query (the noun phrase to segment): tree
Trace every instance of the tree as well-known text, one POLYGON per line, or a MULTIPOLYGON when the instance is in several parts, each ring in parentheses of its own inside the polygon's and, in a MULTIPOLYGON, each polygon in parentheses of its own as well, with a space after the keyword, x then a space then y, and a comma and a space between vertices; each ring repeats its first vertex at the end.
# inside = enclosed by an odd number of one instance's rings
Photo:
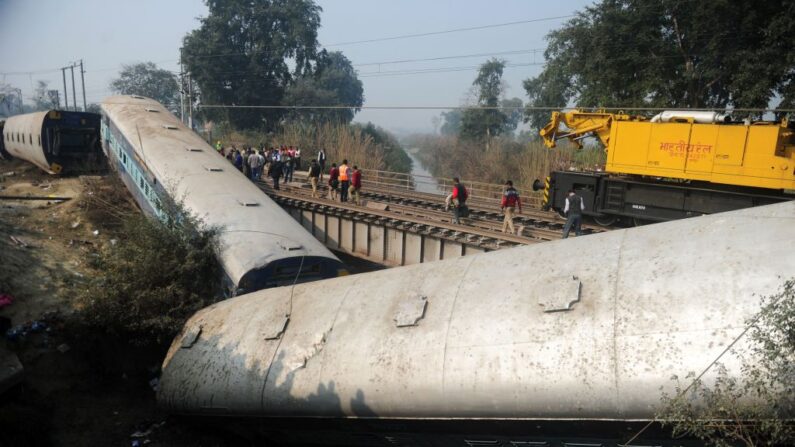
POLYGON ((287 87, 282 103, 287 106, 351 106, 344 109, 303 109, 292 111, 292 117, 299 120, 344 123, 349 123, 360 109, 364 101, 363 87, 350 61, 340 52, 334 52, 328 53, 324 50, 319 54, 316 67, 293 82, 287 87))
POLYGON ((695 436, 711 445, 726 447, 743 444, 749 447, 760 445, 795 445, 795 427, 791 424, 795 412, 795 325, 795 279, 785 282, 779 292, 762 300, 762 307, 757 316, 748 321, 751 359, 746 359, 743 364, 740 378, 729 374, 725 367, 720 366, 714 384, 707 385, 693 378, 693 372, 685 378, 692 383, 688 388, 677 384, 675 396, 663 395, 663 409, 657 417, 672 427, 674 436, 687 435, 695 436))
POLYGON ((453 109, 447 112, 442 112, 441 115, 443 122, 440 129, 441 134, 451 136, 459 134, 461 130, 461 126, 462 116, 463 113, 461 109, 453 109))
MULTIPOLYGON (((789 19, 795 11, 795 3, 787 0, 757 2, 660 0, 652 3, 639 0, 603 0, 579 13, 562 27, 547 36, 546 65, 539 75, 524 82, 530 105, 540 107, 562 107, 573 103, 588 107, 661 107, 722 108, 728 106, 747 108, 765 108, 775 97, 780 97, 785 108, 795 104, 795 55, 790 51, 787 38, 795 29, 795 24, 789 19)), ((525 117, 537 129, 549 120, 549 113, 528 110, 525 117)))
POLYGON ((37 86, 34 92, 34 106, 35 110, 40 111, 55 109, 59 107, 59 103, 57 90, 48 90, 48 82, 40 80, 37 82, 37 86))
POLYGON ((123 65, 119 78, 112 81, 110 85, 111 90, 118 94, 131 95, 139 95, 151 98, 161 103, 172 112, 177 112, 179 108, 179 86, 176 76, 169 71, 158 68, 152 61, 130 65, 123 65))
MULTIPOLYGON (((201 19, 201 26, 185 36, 181 59, 200 88, 202 104, 244 105, 255 106, 265 105, 276 106, 281 104, 287 88, 293 80, 311 72, 317 57, 317 31, 320 24, 320 7, 310 0, 206 0, 210 15, 201 19)), ((282 109, 253 108, 209 109, 203 111, 209 118, 218 120, 227 119, 237 127, 274 129, 286 111, 282 109)))
POLYGON ((510 99, 504 99, 500 101, 501 112, 505 115, 506 119, 502 127, 501 132, 507 134, 513 134, 516 130, 520 121, 522 120, 523 116, 522 108, 523 104, 521 98, 512 98, 510 99))
POLYGON ((499 135, 509 119, 501 110, 497 109, 503 89, 502 82, 502 76, 506 61, 496 59, 492 59, 480 66, 478 75, 473 84, 477 91, 477 106, 485 108, 474 108, 464 110, 461 119, 461 129, 460 136, 465 139, 476 140, 485 140, 488 148, 488 138, 499 135))

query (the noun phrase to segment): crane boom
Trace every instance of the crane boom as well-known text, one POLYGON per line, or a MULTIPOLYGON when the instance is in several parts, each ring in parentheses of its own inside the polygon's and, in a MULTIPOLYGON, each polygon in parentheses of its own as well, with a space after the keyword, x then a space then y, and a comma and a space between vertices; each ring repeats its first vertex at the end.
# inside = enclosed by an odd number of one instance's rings
POLYGON ((580 147, 583 138, 592 135, 599 139, 605 147, 609 147, 609 140, 611 129, 611 124, 615 121, 643 121, 643 117, 632 117, 628 115, 602 112, 585 112, 581 110, 574 110, 565 112, 553 112, 550 122, 539 132, 546 146, 550 148, 556 147, 556 142, 561 139, 568 138, 580 147), (562 123, 565 129, 559 128, 562 123))

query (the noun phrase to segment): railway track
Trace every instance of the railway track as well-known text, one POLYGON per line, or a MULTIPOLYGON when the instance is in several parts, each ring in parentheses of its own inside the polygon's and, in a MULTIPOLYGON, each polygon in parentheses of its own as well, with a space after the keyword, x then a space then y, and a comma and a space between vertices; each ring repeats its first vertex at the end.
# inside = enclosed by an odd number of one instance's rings
MULTIPOLYGON (((385 204, 396 217, 411 217, 433 223, 441 222, 458 227, 472 227, 491 232, 491 236, 504 235, 501 231, 503 219, 503 215, 496 200, 486 200, 479 198, 471 198, 468 202, 470 213, 469 218, 463 219, 464 226, 451 223, 452 213, 445 210, 444 195, 425 193, 402 189, 383 188, 379 191, 367 191, 365 182, 365 190, 361 192, 362 198, 371 203, 385 204)), ((520 236, 536 241, 540 240, 544 241, 560 239, 565 221, 556 213, 525 207, 521 215, 515 216, 514 223, 520 236)), ((290 192, 295 192, 306 197, 310 196, 309 186, 305 181, 305 175, 295 175, 296 181, 290 183, 290 192)), ((610 230, 614 228, 595 225, 582 225, 583 234, 591 234, 610 230)), ((340 203, 327 200, 328 185, 319 185, 323 204, 340 203)), ((269 195, 277 193, 268 187, 269 195)), ((261 185, 268 185, 264 181, 261 185)))
MULTIPOLYGON (((410 225, 416 227, 418 232, 438 232, 449 237, 462 239, 492 248, 499 248, 516 245, 523 245, 546 241, 561 239, 562 222, 551 222, 533 217, 525 216, 514 221, 519 234, 514 235, 501 232, 502 222, 502 215, 491 211, 479 211, 462 220, 462 224, 451 223, 451 213, 444 210, 444 204, 398 194, 382 193, 370 193, 362 196, 372 204, 381 204, 386 206, 358 206, 351 203, 332 201, 326 198, 327 188, 320 189, 323 194, 318 198, 312 198, 310 189, 303 183, 293 182, 277 192, 264 182, 259 182, 258 186, 280 204, 308 209, 321 207, 325 213, 353 213, 361 220, 374 220, 387 225, 410 225)), ((586 234, 595 232, 591 229, 584 229, 586 234)))

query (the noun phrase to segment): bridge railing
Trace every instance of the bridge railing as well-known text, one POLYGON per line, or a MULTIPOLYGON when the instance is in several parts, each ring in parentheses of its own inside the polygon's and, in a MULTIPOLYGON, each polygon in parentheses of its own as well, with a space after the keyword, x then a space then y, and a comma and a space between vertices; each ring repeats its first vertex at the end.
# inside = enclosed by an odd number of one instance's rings
MULTIPOLYGON (((417 191, 422 189, 438 191, 437 194, 444 197, 452 190, 453 182, 451 178, 440 178, 436 177, 370 169, 362 169, 363 178, 362 182, 364 187, 371 190, 385 188, 410 191, 417 191)), ((460 179, 469 192, 471 198, 499 202, 504 191, 504 185, 500 184, 482 182, 460 179)), ((530 190, 517 188, 525 206, 540 207, 542 198, 541 193, 530 190)))

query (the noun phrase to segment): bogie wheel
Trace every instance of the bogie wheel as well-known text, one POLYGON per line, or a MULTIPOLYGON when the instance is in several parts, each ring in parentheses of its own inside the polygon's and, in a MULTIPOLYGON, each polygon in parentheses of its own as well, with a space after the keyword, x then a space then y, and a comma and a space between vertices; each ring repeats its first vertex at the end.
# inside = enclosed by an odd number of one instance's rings
POLYGON ((633 225, 637 227, 638 226, 642 226, 651 223, 651 221, 635 217, 631 219, 633 220, 632 221, 633 225))
POLYGON ((607 227, 607 226, 611 226, 616 223, 616 221, 619 219, 615 216, 607 215, 603 215, 601 216, 594 216, 593 219, 596 224, 607 227))

